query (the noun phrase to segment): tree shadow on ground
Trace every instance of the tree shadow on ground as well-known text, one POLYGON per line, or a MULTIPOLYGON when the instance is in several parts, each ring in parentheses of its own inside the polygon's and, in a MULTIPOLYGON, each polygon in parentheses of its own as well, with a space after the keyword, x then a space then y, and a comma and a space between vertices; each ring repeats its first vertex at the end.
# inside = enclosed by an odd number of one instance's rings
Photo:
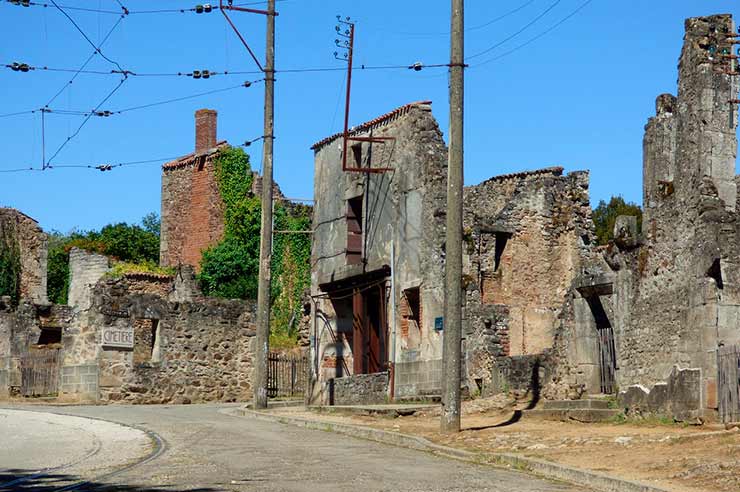
POLYGON ((515 409, 511 417, 507 420, 501 423, 484 426, 468 427, 462 430, 477 431, 488 429, 504 427, 512 425, 520 421, 524 415, 523 410, 533 410, 541 399, 541 387, 540 376, 539 374, 541 365, 539 360, 533 364, 531 371, 531 377, 529 390, 532 397, 524 409, 515 409))
MULTIPOLYGON (((107 483, 93 479, 89 481, 79 476, 50 471, 45 473, 29 470, 8 469, 10 470, 0 470, 0 492, 22 491, 46 492, 67 490, 101 492, 121 491, 126 492, 176 492, 183 490, 171 485, 165 485, 154 487, 145 487, 115 483, 115 477, 111 477, 111 482, 107 483)), ((206 488, 188 488, 188 492, 216 492, 224 489, 206 488)))

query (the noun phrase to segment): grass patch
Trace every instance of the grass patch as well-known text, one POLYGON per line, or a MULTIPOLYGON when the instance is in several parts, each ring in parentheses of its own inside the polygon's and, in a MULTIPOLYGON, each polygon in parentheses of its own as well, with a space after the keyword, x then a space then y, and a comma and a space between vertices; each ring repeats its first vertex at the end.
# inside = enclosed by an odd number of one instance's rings
POLYGON ((120 262, 116 262, 106 276, 110 278, 120 278, 127 274, 147 274, 173 276, 175 273, 175 269, 168 267, 159 267, 156 263, 149 261, 140 263, 120 262))

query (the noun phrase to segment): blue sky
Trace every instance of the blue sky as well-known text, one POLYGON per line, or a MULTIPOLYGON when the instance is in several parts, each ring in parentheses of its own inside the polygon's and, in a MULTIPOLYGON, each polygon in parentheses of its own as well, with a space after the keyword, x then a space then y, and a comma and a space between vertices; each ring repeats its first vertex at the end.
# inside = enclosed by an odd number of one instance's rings
MULTIPOLYGON (((553 31, 512 54, 481 65, 544 32, 581 6, 585 0, 539 0, 467 1, 466 53, 473 56, 504 40, 548 10, 538 21, 506 43, 470 61, 466 84, 466 184, 474 184, 494 175, 555 165, 571 170, 590 169, 592 204, 617 193, 632 201, 641 202, 642 131, 659 93, 676 91, 676 65, 682 42, 684 18, 715 13, 740 13, 737 0, 595 0, 553 31), (518 8, 516 13, 486 26, 491 20, 518 8)), ((356 64, 396 65, 445 63, 449 56, 449 0, 420 0, 363 2, 331 0, 286 0, 278 2, 277 39, 277 70, 310 67, 342 67, 333 57, 335 14, 350 15, 357 23, 356 64)), ((193 151, 193 111, 206 107, 219 111, 219 137, 235 144, 262 135, 263 85, 258 85, 102 118, 93 117, 53 160, 53 164, 102 164, 174 157, 193 151)), ((54 169, 41 172, 0 173, 0 205, 16 207, 38 220, 45 229, 96 228, 114 221, 135 221, 160 207, 160 171, 157 163, 118 168, 104 173, 89 169, 54 169)), ((103 53, 126 69, 141 73, 177 73, 195 69, 251 71, 255 66, 219 11, 208 14, 183 13, 131 14, 124 18, 103 47, 103 53)), ((344 73, 334 72, 277 74, 275 176, 287 197, 312 197, 313 157, 310 144, 341 129, 344 73)), ((0 2, 0 64, 19 62, 55 68, 77 68, 92 54, 92 48, 55 7, 22 7, 0 2)), ((447 81, 445 69, 405 70, 355 71, 351 121, 356 124, 412 101, 430 99, 444 133, 448 128, 447 81)), ((260 77, 256 74, 195 80, 188 77, 130 77, 100 109, 116 110, 233 86, 260 77)), ((42 71, 23 73, 2 69, 0 75, 3 97, 0 114, 41 108, 70 79, 70 73, 42 71)), ((5 149, 0 170, 42 164, 41 117, 38 113, 0 118, 0 145, 5 149)), ((50 106, 56 110, 91 110, 119 83, 119 76, 82 74, 50 106)), ((82 122, 81 116, 46 115, 45 147, 48 158, 82 122)), ((120 18, 115 14, 67 11, 96 44, 120 18)), ((260 57, 264 50, 264 17, 233 12, 232 17, 260 57)), ((121 0, 129 10, 192 8, 196 0, 121 0)), ((116 11, 121 9, 115 0, 56 0, 60 5, 116 11)), ((96 55, 86 70, 110 71, 113 65, 96 55)), ((249 147, 254 169, 260 167, 261 145, 249 147)))

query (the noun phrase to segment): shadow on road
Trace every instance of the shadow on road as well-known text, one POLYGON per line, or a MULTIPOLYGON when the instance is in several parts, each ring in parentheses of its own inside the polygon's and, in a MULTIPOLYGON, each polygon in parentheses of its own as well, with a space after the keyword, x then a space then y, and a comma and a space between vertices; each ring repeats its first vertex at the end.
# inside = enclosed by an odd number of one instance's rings
MULTIPOLYGON (((104 492, 122 491, 127 492, 177 492, 181 489, 165 485, 155 488, 97 482, 95 480, 87 481, 77 476, 51 472, 46 474, 27 470, 12 470, 0 470, 0 492, 13 491, 23 491, 46 492, 66 490, 104 492)), ((204 488, 188 489, 187 490, 193 492, 215 492, 223 489, 204 488)))

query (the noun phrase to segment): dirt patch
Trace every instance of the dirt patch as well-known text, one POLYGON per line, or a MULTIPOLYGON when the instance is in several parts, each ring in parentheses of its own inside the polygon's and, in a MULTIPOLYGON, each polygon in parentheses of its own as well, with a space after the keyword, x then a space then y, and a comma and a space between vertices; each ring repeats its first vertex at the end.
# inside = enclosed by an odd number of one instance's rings
POLYGON ((512 407, 513 400, 501 398, 492 400, 478 400, 466 403, 463 408, 463 432, 454 436, 439 435, 439 411, 435 410, 416 415, 396 418, 359 415, 318 414, 300 409, 282 409, 278 411, 292 416, 368 426, 385 430, 421 436, 437 443, 471 451, 486 453, 506 452, 529 456, 658 486, 677 492, 737 492, 740 488, 740 431, 723 432, 700 426, 667 425, 656 422, 600 424, 587 424, 576 422, 558 422, 525 418, 518 420, 512 407))

